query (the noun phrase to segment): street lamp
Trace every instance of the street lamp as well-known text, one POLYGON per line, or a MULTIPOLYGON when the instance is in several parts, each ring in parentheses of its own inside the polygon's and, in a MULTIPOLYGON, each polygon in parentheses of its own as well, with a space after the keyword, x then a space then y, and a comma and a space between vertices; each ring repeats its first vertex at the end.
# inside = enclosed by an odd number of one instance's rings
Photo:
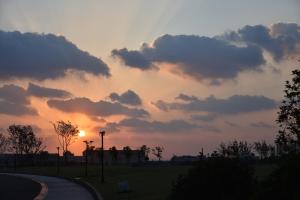
POLYGON ((59 167, 59 160, 60 162, 59 157, 60 159, 59 151, 60 147, 56 147, 57 149, 57 173, 58 175, 60 170, 59 167))
POLYGON ((101 135, 101 183, 104 183, 104 151, 103 138, 105 134, 105 131, 104 130, 100 130, 99 134, 101 135))
POLYGON ((86 141, 82 141, 86 144, 85 159, 85 176, 87 176, 87 172, 88 158, 88 153, 89 145, 94 141, 90 141, 84 140, 86 141))

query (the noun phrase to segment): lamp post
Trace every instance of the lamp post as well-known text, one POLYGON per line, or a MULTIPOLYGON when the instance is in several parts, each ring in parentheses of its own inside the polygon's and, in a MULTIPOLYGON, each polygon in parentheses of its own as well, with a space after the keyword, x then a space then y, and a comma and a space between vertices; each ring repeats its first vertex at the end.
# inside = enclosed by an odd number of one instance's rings
POLYGON ((104 183, 104 151, 103 138, 105 134, 105 132, 103 129, 101 132, 101 129, 99 133, 101 136, 101 183, 104 183))
POLYGON ((86 141, 82 141, 86 144, 85 159, 85 176, 87 176, 87 172, 88 162, 88 153, 89 145, 94 141, 90 141, 84 140, 86 141))
POLYGON ((59 174, 60 168, 59 163, 60 165, 59 161, 60 161, 59 157, 60 159, 59 151, 60 147, 56 147, 57 149, 57 174, 59 174))

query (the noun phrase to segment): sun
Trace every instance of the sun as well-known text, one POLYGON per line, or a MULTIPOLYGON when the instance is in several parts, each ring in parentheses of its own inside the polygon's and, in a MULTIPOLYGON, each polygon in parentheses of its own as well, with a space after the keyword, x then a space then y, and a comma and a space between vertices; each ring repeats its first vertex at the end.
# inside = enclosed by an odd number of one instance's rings
POLYGON ((84 130, 80 130, 79 133, 79 137, 84 137, 86 134, 84 130))

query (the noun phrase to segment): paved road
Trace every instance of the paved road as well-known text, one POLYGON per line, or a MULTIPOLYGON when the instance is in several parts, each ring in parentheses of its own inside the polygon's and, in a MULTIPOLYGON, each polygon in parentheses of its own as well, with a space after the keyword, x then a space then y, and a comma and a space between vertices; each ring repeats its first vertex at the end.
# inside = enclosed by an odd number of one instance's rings
POLYGON ((90 193, 87 189, 82 186, 71 181, 66 180, 60 178, 43 176, 33 175, 17 174, 21 176, 30 178, 39 182, 41 182, 45 183, 48 187, 48 193, 45 199, 46 200, 94 200, 93 196, 90 193))
POLYGON ((13 176, 5 174, 0 174, 0 199, 3 200, 21 200, 19 199, 26 200, 31 200, 39 194, 41 189, 41 185, 38 183, 29 179, 23 177, 13 176))

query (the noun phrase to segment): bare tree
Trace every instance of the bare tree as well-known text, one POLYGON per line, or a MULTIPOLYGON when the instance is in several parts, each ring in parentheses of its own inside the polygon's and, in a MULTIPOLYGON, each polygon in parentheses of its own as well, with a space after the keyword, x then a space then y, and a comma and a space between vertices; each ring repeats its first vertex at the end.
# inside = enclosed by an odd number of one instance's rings
POLYGON ((9 146, 8 146, 9 144, 8 139, 6 137, 3 133, 0 133, 0 154, 6 153, 9 149, 8 150, 9 146))
POLYGON ((72 124, 70 121, 65 122, 61 120, 62 121, 57 121, 56 123, 52 123, 55 131, 58 137, 58 139, 59 143, 62 148, 63 152, 64 157, 65 156, 65 160, 66 160, 66 156, 65 155, 68 151, 68 148, 77 138, 79 131, 77 126, 72 124))
POLYGON ((152 149, 152 154, 156 156, 158 159, 160 161, 162 157, 162 153, 164 150, 164 148, 159 146, 156 146, 156 147, 152 149))

